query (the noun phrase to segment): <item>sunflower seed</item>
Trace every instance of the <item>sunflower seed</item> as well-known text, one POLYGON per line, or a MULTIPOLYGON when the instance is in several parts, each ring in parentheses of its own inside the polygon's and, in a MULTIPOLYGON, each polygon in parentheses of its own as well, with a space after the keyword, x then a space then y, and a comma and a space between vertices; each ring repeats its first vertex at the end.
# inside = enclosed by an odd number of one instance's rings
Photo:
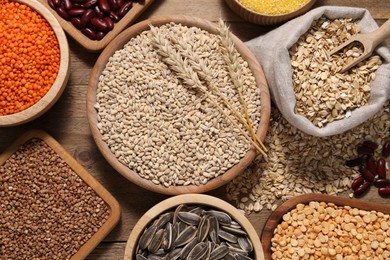
POLYGON ((227 246, 223 244, 218 246, 211 252, 210 259, 216 259, 214 260, 220 259, 226 256, 229 252, 229 250, 227 246))
POLYGON ((189 225, 198 225, 200 221, 201 217, 197 214, 189 212, 178 212, 178 218, 183 222, 189 225))
POLYGON ((212 242, 217 243, 215 244, 219 243, 218 232, 219 234, 219 224, 217 218, 213 216, 212 216, 208 218, 210 219, 210 221, 209 236, 212 242))
POLYGON ((149 252, 154 253, 158 251, 163 241, 164 229, 160 229, 156 231, 155 234, 152 239, 147 248, 149 252))
POLYGON ((208 247, 206 242, 199 242, 190 252, 188 255, 187 260, 196 260, 201 259, 207 254, 208 248, 208 247))
POLYGON ((210 227, 210 218, 206 216, 205 216, 201 219, 198 230, 198 234, 197 236, 199 241, 204 241, 209 233, 210 227))
POLYGON ((216 217, 218 221, 221 225, 230 225, 232 221, 231 217, 226 213, 224 212, 212 210, 211 211, 207 211, 205 214, 207 215, 216 217))
POLYGON ((220 229, 218 233, 218 236, 226 241, 233 243, 237 243, 238 241, 238 237, 221 229, 220 229))
POLYGON ((188 243, 196 237, 197 232, 197 228, 193 226, 188 226, 188 227, 178 234, 178 236, 175 241, 174 241, 172 246, 174 247, 178 247, 188 243))
POLYGON ((249 253, 253 251, 253 245, 252 243, 247 236, 243 237, 238 237, 238 243, 242 249, 249 253))
POLYGON ((181 257, 183 259, 187 259, 187 257, 190 252, 198 243, 199 242, 197 238, 196 237, 186 245, 184 246, 182 250, 181 257))
POLYGON ((152 226, 145 230, 145 231, 141 236, 138 243, 140 249, 146 249, 152 241, 153 237, 157 230, 157 228, 156 226, 152 226))
POLYGON ((165 228, 163 237, 162 248, 165 250, 169 250, 171 248, 173 240, 173 234, 172 223, 167 223, 165 228))

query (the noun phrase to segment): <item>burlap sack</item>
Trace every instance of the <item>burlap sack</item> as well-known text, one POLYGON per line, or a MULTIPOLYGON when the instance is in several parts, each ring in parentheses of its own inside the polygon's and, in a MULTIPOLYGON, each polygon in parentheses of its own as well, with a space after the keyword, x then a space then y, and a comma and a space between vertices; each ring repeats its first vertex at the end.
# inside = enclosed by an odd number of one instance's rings
POLYGON ((314 9, 302 16, 294 19, 266 34, 246 42, 246 44, 255 55, 263 67, 269 86, 273 101, 289 123, 308 134, 321 137, 333 135, 342 133, 364 122, 382 108, 385 102, 390 96, 390 52, 387 46, 383 43, 376 51, 383 59, 383 64, 376 72, 376 79, 371 82, 371 91, 370 98, 367 105, 353 110, 350 117, 332 122, 321 128, 317 127, 309 120, 305 117, 294 113, 294 110, 296 101, 292 83, 292 71, 288 49, 298 40, 300 36, 308 31, 313 21, 318 19, 323 15, 330 19, 343 18, 348 18, 361 19, 358 23, 362 33, 370 32, 378 28, 377 24, 370 14, 367 9, 346 7, 325 6, 314 9))

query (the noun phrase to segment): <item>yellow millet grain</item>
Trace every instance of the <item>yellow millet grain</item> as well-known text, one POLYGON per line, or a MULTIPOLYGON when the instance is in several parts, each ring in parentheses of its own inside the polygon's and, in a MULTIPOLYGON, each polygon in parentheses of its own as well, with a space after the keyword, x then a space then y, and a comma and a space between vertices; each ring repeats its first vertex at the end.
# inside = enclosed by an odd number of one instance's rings
POLYGON ((271 15, 277 15, 290 13, 298 9, 303 6, 309 2, 309 0, 239 0, 241 4, 248 8, 249 9, 259 13, 271 15))

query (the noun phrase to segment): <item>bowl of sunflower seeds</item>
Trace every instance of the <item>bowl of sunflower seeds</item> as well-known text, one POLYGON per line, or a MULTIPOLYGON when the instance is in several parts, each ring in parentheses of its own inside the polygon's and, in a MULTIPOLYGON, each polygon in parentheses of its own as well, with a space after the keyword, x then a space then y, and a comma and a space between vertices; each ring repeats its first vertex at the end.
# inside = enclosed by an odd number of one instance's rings
POLYGON ((159 257, 163 259, 254 259, 259 260, 264 259, 263 249, 258 235, 250 222, 243 214, 230 204, 218 198, 209 195, 199 194, 185 194, 169 198, 157 204, 144 214, 139 220, 132 231, 127 242, 124 259, 153 259, 159 257))

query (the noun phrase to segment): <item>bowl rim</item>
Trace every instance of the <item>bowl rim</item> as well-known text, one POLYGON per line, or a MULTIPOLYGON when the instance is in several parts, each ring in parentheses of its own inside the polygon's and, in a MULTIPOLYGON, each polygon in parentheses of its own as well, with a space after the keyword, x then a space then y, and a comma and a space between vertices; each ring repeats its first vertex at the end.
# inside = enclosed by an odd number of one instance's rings
POLYGON ((226 212, 237 222, 238 222, 245 231, 253 244, 255 259, 259 260, 264 259, 264 254, 262 245, 258 234, 252 224, 244 214, 243 214, 236 208, 229 203, 219 198, 210 195, 202 194, 183 194, 181 195, 173 196, 158 203, 151 208, 138 220, 128 238, 125 249, 124 260, 132 259, 136 249, 136 243, 141 235, 145 227, 149 225, 158 215, 182 204, 194 204, 206 206, 226 212))
POLYGON ((264 16, 262 17, 278 18, 286 16, 290 17, 294 17, 296 14, 300 14, 300 12, 306 8, 310 8, 317 0, 308 0, 307 3, 306 3, 300 7, 299 8, 287 13, 279 14, 270 14, 257 12, 253 10, 242 4, 240 0, 225 0, 228 1, 232 1, 236 3, 242 8, 253 15, 264 16))
MULTIPOLYGON (((254 159, 256 155, 254 148, 250 149, 240 161, 240 162, 221 175, 210 180, 205 184, 200 185, 178 186, 172 186, 156 185, 151 180, 147 180, 143 178, 137 173, 118 161, 107 145, 102 139, 100 132, 97 127, 97 121, 96 110, 94 106, 96 102, 96 90, 100 74, 108 60, 116 50, 120 49, 132 38, 152 25, 157 26, 173 22, 189 26, 200 26, 198 27, 215 33, 217 29, 215 24, 203 19, 190 16, 180 15, 170 16, 160 16, 151 18, 140 22, 130 27, 117 36, 103 51, 97 60, 92 70, 90 79, 88 84, 87 99, 87 115, 92 135, 94 140, 100 151, 112 167, 122 175, 137 185, 149 190, 160 193, 165 194, 175 195, 187 193, 203 193, 217 188, 225 184, 244 170, 254 159)), ((248 63, 256 79, 257 86, 260 88, 261 104, 261 109, 259 112, 261 119, 256 133, 260 140, 264 139, 269 126, 270 114, 270 96, 268 87, 264 73, 260 64, 254 55, 237 37, 232 34, 232 38, 236 46, 240 53, 248 63)))
POLYGON ((55 34, 59 45, 60 53, 60 63, 58 72, 55 80, 46 94, 34 104, 26 109, 13 114, 0 116, 0 127, 5 127, 19 125, 33 120, 40 116, 52 107, 62 94, 69 78, 70 60, 70 54, 68 42, 65 33, 57 20, 47 8, 36 0, 12 0, 28 6, 38 13, 48 22, 55 34))

